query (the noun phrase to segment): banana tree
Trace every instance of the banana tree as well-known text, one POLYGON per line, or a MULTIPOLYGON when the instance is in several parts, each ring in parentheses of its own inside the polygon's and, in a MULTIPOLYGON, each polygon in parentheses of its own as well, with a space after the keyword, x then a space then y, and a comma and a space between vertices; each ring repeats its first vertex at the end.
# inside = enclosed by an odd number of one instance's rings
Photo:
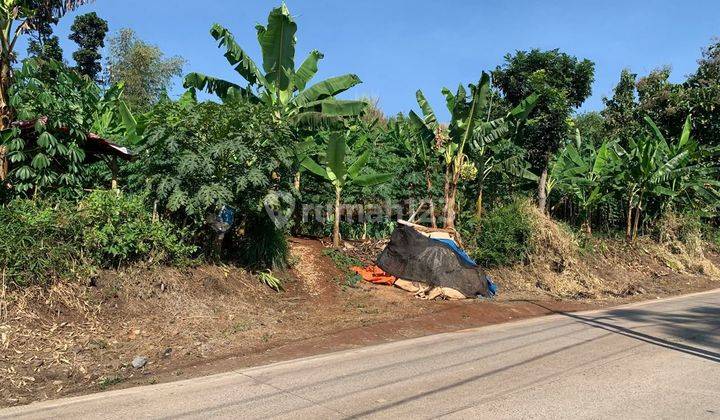
MULTIPOLYGON (((414 111, 410 111, 409 116, 410 122, 415 126, 419 145, 432 145, 440 156, 445 168, 444 197, 445 201, 443 211, 444 227, 448 229, 455 229, 457 189, 463 166, 467 163, 468 157, 465 150, 472 141, 480 136, 492 134, 487 130, 493 127, 493 123, 483 120, 482 114, 488 107, 488 101, 490 90, 490 77, 484 71, 477 85, 470 85, 470 97, 463 86, 460 86, 454 95, 446 87, 442 91, 446 99, 446 104, 451 116, 451 121, 447 129, 439 123, 436 115, 420 90, 417 94, 418 104, 422 111, 424 118, 420 118, 414 111)), ((527 99, 510 113, 513 118, 526 116, 536 100, 534 96, 527 99)), ((495 129, 502 125, 503 121, 494 121, 495 129)))
POLYGON ((486 120, 477 125, 468 151, 468 156, 477 169, 476 184, 477 193, 475 217, 478 221, 482 216, 484 188, 488 177, 493 173, 502 170, 513 176, 533 180, 537 177, 527 169, 528 165, 522 155, 515 155, 503 158, 499 158, 499 149, 503 142, 510 142, 513 137, 517 135, 520 128, 534 108, 539 96, 533 94, 524 100, 504 116, 491 120, 489 111, 486 120))
POLYGON ((579 207, 583 221, 583 229, 588 234, 592 233, 591 219, 593 211, 608 198, 615 187, 614 176, 617 172, 619 160, 618 156, 614 151, 614 142, 606 141, 597 149, 591 145, 583 142, 579 131, 576 130, 575 143, 568 144, 560 152, 552 166, 548 180, 552 180, 553 189, 557 188, 563 194, 570 197, 579 207))
POLYGON ((437 227, 433 194, 432 187, 433 189, 432 175, 437 166, 438 160, 438 152, 437 145, 444 143, 443 139, 444 129, 438 122, 433 110, 432 110, 422 91, 418 90, 416 94, 417 101, 424 113, 424 119, 421 119, 414 111, 410 111, 409 116, 410 123, 413 128, 413 135, 405 139, 405 147, 412 155, 415 161, 421 169, 425 177, 426 190, 430 216, 430 221, 433 228, 437 227))
POLYGON ((629 140, 627 149, 616 146, 624 167, 623 180, 627 186, 628 202, 626 236, 628 240, 636 240, 642 213, 646 211, 646 204, 651 197, 665 197, 667 205, 680 196, 685 196, 693 205, 703 201, 716 205, 718 198, 720 198, 717 164, 708 164, 706 150, 702 150, 691 136, 691 119, 689 115, 686 120, 680 137, 673 143, 668 142, 654 123, 649 117, 645 118, 652 134, 636 139, 629 140))
POLYGON ((297 26, 284 2, 280 7, 274 9, 269 13, 267 26, 256 25, 257 36, 262 52, 262 70, 238 44, 229 30, 218 24, 212 26, 210 34, 226 51, 224 55, 237 73, 247 82, 246 86, 198 73, 190 73, 185 77, 184 87, 203 90, 216 95, 223 101, 232 101, 242 98, 261 103, 273 109, 275 117, 279 120, 306 123, 316 122, 346 116, 353 116, 361 114, 366 105, 364 101, 335 99, 337 95, 362 82, 357 75, 349 74, 327 79, 308 87, 309 83, 318 71, 318 62, 325 56, 314 49, 296 70, 295 65, 295 51, 297 26))
POLYGON ((322 166, 310 157, 305 157, 301 164, 307 170, 332 184, 335 190, 334 222, 333 233, 333 246, 340 247, 340 236, 339 229, 341 196, 343 188, 350 185, 365 186, 371 186, 383 183, 389 180, 394 174, 386 173, 360 175, 367 164, 370 156, 370 150, 366 149, 352 164, 346 166, 345 159, 347 146, 346 138, 342 133, 333 132, 328 142, 324 165, 322 166))
POLYGON ((7 129, 14 118, 12 106, 9 102, 9 90, 13 80, 13 71, 12 66, 16 59, 15 47, 18 40, 22 35, 32 29, 32 18, 43 8, 55 17, 59 17, 90 1, 86 0, 52 0, 41 2, 26 0, 0 0, 0 130, 7 129))

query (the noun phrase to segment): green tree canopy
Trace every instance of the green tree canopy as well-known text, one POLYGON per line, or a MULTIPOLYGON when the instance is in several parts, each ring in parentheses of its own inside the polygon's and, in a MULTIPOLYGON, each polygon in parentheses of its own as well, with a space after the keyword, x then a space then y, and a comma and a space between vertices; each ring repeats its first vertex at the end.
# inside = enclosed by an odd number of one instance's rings
POLYGON ((110 55, 107 60, 108 81, 112 84, 123 82, 125 86, 125 98, 134 111, 144 111, 157 102, 165 95, 172 82, 173 78, 181 75, 185 60, 178 56, 166 57, 159 47, 147 43, 139 39, 132 29, 122 29, 117 36, 110 39, 109 44, 110 55))
POLYGON ((637 134, 640 127, 638 120, 638 115, 639 111, 635 93, 636 89, 637 75, 627 69, 623 69, 621 73, 619 82, 614 89, 612 98, 602 98, 605 106, 601 114, 605 119, 605 125, 608 133, 611 137, 619 139, 622 145, 626 145, 629 138, 637 134))
POLYGON ((594 79, 594 63, 586 59, 582 60, 561 52, 557 49, 546 51, 535 49, 529 51, 518 51, 513 55, 505 55, 505 64, 497 67, 493 74, 493 82, 513 105, 519 105, 524 98, 535 92, 539 95, 539 99, 530 119, 523 129, 522 134, 518 137, 529 153, 530 160, 541 173, 538 184, 538 204, 544 211, 546 203, 546 188, 548 162, 551 156, 558 148, 567 135, 569 127, 568 122, 573 110, 581 105, 591 93, 591 86, 594 79))
POLYGON ((68 38, 78 44, 78 50, 73 53, 73 58, 76 63, 76 68, 78 72, 91 78, 92 80, 99 81, 99 76, 102 69, 100 49, 105 46, 105 37, 108 31, 108 23, 94 12, 76 16, 71 29, 72 32, 68 38))

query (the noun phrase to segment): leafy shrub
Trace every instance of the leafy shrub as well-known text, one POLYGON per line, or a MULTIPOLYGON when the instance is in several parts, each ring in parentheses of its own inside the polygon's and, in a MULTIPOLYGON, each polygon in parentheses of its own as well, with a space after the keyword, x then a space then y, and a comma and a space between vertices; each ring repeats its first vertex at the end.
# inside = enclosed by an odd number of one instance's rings
POLYGON ((278 269, 286 267, 289 255, 289 247, 286 236, 286 232, 276 227, 266 214, 253 215, 246 220, 244 233, 238 240, 239 242, 237 259, 244 265, 254 268, 269 268, 278 269))
POLYGON ((0 208, 0 263, 7 283, 15 288, 33 284, 46 285, 59 280, 86 279, 94 267, 110 267, 129 262, 149 259, 158 262, 177 262, 190 256, 196 248, 183 242, 183 233, 168 221, 153 221, 151 213, 144 207, 142 197, 117 195, 111 191, 92 193, 78 204, 62 201, 53 205, 49 201, 17 199, 0 208))
POLYGON ((85 228, 83 236, 83 246, 96 263, 105 267, 114 266, 127 262, 150 258, 155 261, 164 262, 178 261, 190 256, 197 248, 186 244, 181 240, 186 235, 186 231, 178 229, 175 225, 167 221, 152 221, 152 215, 145 206, 142 196, 123 196, 111 191, 100 191, 93 193, 80 203, 80 217, 85 228))
POLYGON ((487 267, 511 265, 525 260, 533 250, 532 242, 534 231, 532 216, 527 210, 525 200, 516 200, 511 203, 494 209, 485 214, 473 236, 469 238, 472 249, 471 254, 478 263, 487 267))
POLYGON ((62 203, 53 207, 43 201, 15 200, 6 206, 0 207, 0 263, 6 283, 11 286, 21 287, 33 284, 46 285, 60 278, 71 279, 86 276, 89 272, 89 266, 79 246, 82 242, 82 227, 77 224, 73 207, 62 203))
POLYGON ((294 153, 289 129, 274 120, 270 110, 242 101, 233 104, 197 103, 189 93, 178 102, 161 104, 155 108, 146 132, 146 140, 138 152, 140 158, 131 168, 131 182, 136 189, 146 191, 150 199, 158 202, 158 209, 180 225, 191 229, 198 243, 211 243, 217 239, 216 233, 211 230, 209 221, 224 205, 234 209, 233 231, 240 235, 228 235, 226 240, 236 240, 231 245, 241 262, 255 269, 285 266, 289 249, 283 231, 278 229, 266 215, 262 202, 271 192, 288 193, 292 191, 294 153))
POLYGON ((31 59, 23 61, 23 66, 15 72, 15 82, 9 92, 11 105, 15 108, 17 120, 35 121, 34 126, 25 129, 24 133, 17 127, 2 132, 0 143, 6 147, 10 167, 7 182, 13 188, 1 188, 0 194, 8 199, 54 195, 66 198, 79 198, 83 188, 97 186, 109 176, 109 171, 104 163, 93 164, 83 148, 88 131, 107 137, 125 139, 126 132, 121 121, 122 86, 115 85, 104 91, 95 83, 59 62, 31 59))

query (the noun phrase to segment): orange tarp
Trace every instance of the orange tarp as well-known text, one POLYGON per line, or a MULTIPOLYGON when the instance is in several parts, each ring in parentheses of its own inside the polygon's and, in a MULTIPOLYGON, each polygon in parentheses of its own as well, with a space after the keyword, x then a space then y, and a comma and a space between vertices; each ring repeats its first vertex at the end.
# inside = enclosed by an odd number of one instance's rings
POLYGON ((350 268, 351 270, 355 272, 365 280, 372 283, 379 284, 394 285, 396 278, 386 273, 378 267, 374 265, 371 265, 366 267, 359 267, 355 266, 350 268))

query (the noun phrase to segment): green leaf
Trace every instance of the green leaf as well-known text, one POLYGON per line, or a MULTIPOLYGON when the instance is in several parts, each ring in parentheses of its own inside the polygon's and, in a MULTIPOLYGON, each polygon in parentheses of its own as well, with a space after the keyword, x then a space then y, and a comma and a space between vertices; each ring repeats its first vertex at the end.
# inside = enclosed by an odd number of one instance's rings
POLYGON ((365 187, 380 184, 386 182, 392 178, 395 175, 391 173, 385 173, 381 174, 371 174, 360 176, 352 180, 352 183, 356 185, 365 187))
POLYGON ((225 28, 218 24, 214 24, 211 29, 210 33, 219 43, 219 47, 226 47, 225 57, 238 73, 252 85, 260 84, 264 86, 267 85, 267 80, 254 62, 242 49, 236 42, 232 33, 225 28))
POLYGON ((332 171, 338 180, 342 181, 346 172, 346 168, 344 160, 345 159, 346 147, 345 139, 343 135, 338 133, 332 133, 329 140, 328 144, 326 157, 328 166, 332 171))
POLYGON ((690 137, 691 127, 692 126, 691 119, 691 115, 688 115, 685 121, 680 139, 678 145, 679 149, 682 149, 688 142, 690 137))
POLYGON ((348 175, 353 179, 357 177, 362 170, 366 165, 369 159, 370 154, 370 150, 366 150, 348 169, 348 175))
POLYGON ((299 107, 303 107, 312 102, 331 97, 343 92, 362 82, 357 75, 351 74, 330 78, 318 83, 303 91, 298 96, 294 98, 293 103, 299 107))
POLYGON ((275 92, 287 90, 290 83, 287 71, 294 71, 294 61, 297 25, 293 20, 287 7, 283 2, 282 6, 272 9, 269 14, 267 27, 256 26, 258 41, 261 47, 263 58, 263 67, 266 73, 267 83, 275 86, 275 92))
POLYGON ((304 90, 308 83, 318 71, 318 64, 319 60, 323 59, 324 55, 317 50, 313 50, 297 70, 295 74, 295 78, 294 82, 296 87, 300 91, 304 90))
POLYGON ((309 157, 305 157, 301 163, 301 166, 316 175, 321 177, 325 179, 329 179, 328 176, 327 171, 318 164, 312 159, 309 157))
POLYGON ((416 95, 416 99, 423 113, 424 117, 424 121, 427 126, 433 129, 437 127, 438 123, 437 119, 433 110, 426 98, 421 90, 417 90, 416 95))
POLYGON ((57 142, 57 141, 53 135, 46 131, 42 133, 41 133, 38 139, 37 143, 42 147, 47 149, 48 148, 58 143, 57 142))
POLYGON ((336 117, 340 116, 344 117, 349 116, 358 116, 362 114, 367 106, 367 103, 363 101, 353 100, 338 100, 331 97, 329 98, 309 103, 302 108, 302 112, 320 112, 326 116, 332 117, 336 117))
POLYGON ((451 114, 455 106, 456 99, 454 94, 447 88, 443 87, 441 91, 444 96, 445 96, 446 100, 446 106, 451 114))
POLYGON ((526 98, 521 101, 519 105, 514 108, 510 111, 509 116, 513 117, 520 121, 525 121, 534 109, 536 105, 539 98, 538 94, 532 94, 526 98))
POLYGON ((44 169, 50 166, 50 162, 46 155, 42 153, 38 153, 33 159, 31 162, 31 166, 35 169, 40 170, 44 169))
POLYGON ((243 88, 234 83, 197 73, 189 73, 184 80, 183 86, 187 89, 194 88, 194 89, 203 90, 216 95, 225 102, 231 102, 238 98, 249 98, 257 102, 257 98, 248 88, 243 88))

